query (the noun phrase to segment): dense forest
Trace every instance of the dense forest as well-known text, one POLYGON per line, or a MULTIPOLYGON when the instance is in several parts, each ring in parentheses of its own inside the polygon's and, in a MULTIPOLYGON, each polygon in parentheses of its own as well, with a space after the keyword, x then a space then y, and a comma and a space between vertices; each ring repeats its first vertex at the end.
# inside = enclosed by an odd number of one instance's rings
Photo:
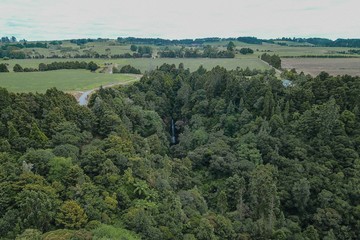
POLYGON ((334 76, 323 73, 314 78, 293 71, 284 73, 284 77, 292 82, 285 86, 275 76, 274 70, 263 72, 237 69, 231 71, 218 67, 208 71, 201 67, 192 73, 182 65, 177 66, 164 64, 132 85, 100 90, 91 96, 88 107, 79 106, 73 97, 55 89, 50 89, 44 94, 14 94, 0 88, 0 236, 4 239, 40 239, 40 235, 56 237, 64 228, 75 239, 196 239, 200 240, 219 239, 300 239, 308 240, 325 239, 360 239, 360 110, 360 77, 334 76), (121 237, 111 237, 118 231, 127 233, 121 237))

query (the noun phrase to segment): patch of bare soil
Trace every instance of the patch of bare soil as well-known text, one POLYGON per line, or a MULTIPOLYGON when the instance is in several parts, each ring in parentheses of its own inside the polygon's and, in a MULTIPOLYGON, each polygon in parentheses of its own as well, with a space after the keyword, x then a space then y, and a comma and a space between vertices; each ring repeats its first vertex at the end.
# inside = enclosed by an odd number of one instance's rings
POLYGON ((295 68, 298 73, 302 71, 306 74, 309 74, 313 76, 317 76, 320 72, 324 71, 330 74, 335 76, 340 75, 345 75, 345 74, 353 76, 360 76, 360 58, 282 58, 282 68, 286 69, 290 69, 295 68))

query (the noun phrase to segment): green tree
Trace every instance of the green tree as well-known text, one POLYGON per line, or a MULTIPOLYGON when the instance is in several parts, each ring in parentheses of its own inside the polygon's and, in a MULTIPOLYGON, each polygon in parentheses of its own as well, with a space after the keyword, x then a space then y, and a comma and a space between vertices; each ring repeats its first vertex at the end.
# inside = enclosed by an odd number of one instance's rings
POLYGON ((234 43, 235 42, 230 41, 227 45, 227 50, 230 51, 234 51, 236 47, 234 43))
POLYGON ((131 51, 136 52, 138 48, 136 45, 132 44, 130 47, 130 49, 131 51))
POLYGON ((263 112, 263 116, 268 119, 270 119, 274 112, 275 102, 273 95, 273 94, 270 88, 266 91, 264 99, 263 112))
POLYGON ((226 212, 228 207, 227 198, 225 191, 220 191, 220 192, 217 198, 217 206, 219 210, 220 213, 223 214, 226 212))
POLYGON ((0 72, 9 72, 9 71, 6 64, 2 63, 0 65, 0 72))
POLYGON ((42 232, 36 229, 26 229, 24 232, 16 237, 16 240, 41 240, 42 238, 42 232))
POLYGON ((44 176, 48 174, 49 169, 49 165, 48 164, 51 159, 55 157, 53 153, 48 149, 46 150, 40 149, 36 150, 32 149, 29 149, 26 153, 19 158, 19 162, 21 163, 25 162, 33 165, 32 171, 37 174, 44 176))
POLYGON ((240 52, 240 53, 245 55, 246 54, 253 54, 254 52, 252 49, 248 48, 241 48, 239 52, 240 52))
POLYGON ((279 201, 275 179, 274 174, 275 170, 273 166, 268 164, 266 165, 259 165, 255 168, 251 174, 250 183, 249 189, 253 214, 254 219, 259 222, 259 228, 261 235, 267 236, 271 235, 276 223, 276 216, 279 211, 279 201))
POLYGON ((48 66, 46 64, 42 63, 40 63, 38 67, 38 70, 41 71, 47 71, 48 70, 48 66))
POLYGON ((38 125, 34 122, 32 124, 31 130, 29 136, 31 146, 35 148, 44 148, 47 144, 49 140, 48 139, 46 135, 39 129, 38 125))
POLYGON ((63 203, 60 207, 56 216, 56 221, 57 225, 67 228, 72 229, 78 229, 82 227, 86 224, 88 219, 86 214, 83 209, 76 201, 72 200, 68 200, 63 203))
POLYGON ((95 72, 99 67, 97 64, 92 61, 88 63, 88 65, 87 70, 88 68, 91 72, 95 72))
POLYGON ((239 177, 236 173, 234 176, 228 178, 225 183, 228 200, 229 204, 228 205, 232 211, 237 210, 239 215, 239 218, 242 220, 244 218, 246 205, 245 204, 245 200, 244 198, 246 187, 245 179, 243 177, 239 177))
POLYGON ((309 200, 310 200, 310 184, 308 180, 304 178, 302 179, 301 179, 297 182, 294 185, 292 189, 293 198, 296 206, 301 214, 304 213, 304 212, 309 200))
POLYGON ((304 236, 310 240, 320 240, 319 235, 317 231, 313 225, 309 225, 304 232, 303 235, 304 236))
POLYGON ((22 67, 18 64, 15 64, 13 68, 13 71, 16 72, 23 72, 24 71, 22 67))
POLYGON ((67 176, 72 166, 72 160, 69 158, 57 157, 51 158, 48 164, 49 165, 49 169, 48 180, 51 181, 55 181, 62 182, 64 179, 65 181, 64 176, 67 176))
POLYGON ((195 235, 198 240, 215 240, 216 238, 214 232, 214 227, 210 224, 209 220, 205 218, 201 218, 199 222, 197 227, 194 229, 195 235))
POLYGON ((25 189, 20 192, 16 197, 16 203, 19 210, 21 220, 25 228, 36 228, 45 231, 49 229, 54 218, 55 214, 54 210, 57 206, 58 200, 56 195, 54 189, 45 186, 37 185, 27 185, 25 189))

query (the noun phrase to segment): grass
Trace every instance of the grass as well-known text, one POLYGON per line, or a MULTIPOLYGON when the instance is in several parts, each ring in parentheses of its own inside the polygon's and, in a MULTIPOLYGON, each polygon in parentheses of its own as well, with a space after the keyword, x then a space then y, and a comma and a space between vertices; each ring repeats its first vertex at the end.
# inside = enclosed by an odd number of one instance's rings
POLYGON ((135 76, 119 74, 111 74, 91 73, 90 71, 82 70, 58 70, 56 71, 21 73, 16 73, 12 72, 8 73, 0 73, 0 87, 4 87, 13 92, 36 92, 43 93, 48 89, 54 87, 63 91, 81 91, 93 89, 102 86, 119 83, 124 83, 137 80, 135 76))
POLYGON ((140 69, 142 72, 147 71, 153 70, 165 63, 170 64, 174 64, 177 66, 181 63, 183 63, 185 68, 189 68, 192 72, 199 68, 200 65, 209 70, 218 65, 224 67, 228 69, 236 69, 237 67, 244 68, 248 67, 252 69, 256 68, 257 69, 268 69, 268 66, 258 59, 256 58, 251 58, 219 59, 212 59, 206 58, 190 59, 163 58, 159 58, 155 59, 134 59, 114 60, 110 61, 122 65, 129 64, 135 67, 140 69))
POLYGON ((238 67, 243 68, 249 67, 251 69, 259 69, 264 70, 270 68, 260 60, 254 55, 249 56, 238 56, 233 59, 222 59, 198 58, 194 59, 190 58, 181 59, 171 58, 155 58, 157 59, 148 58, 132 59, 134 58, 126 59, 28 59, 0 60, 0 63, 4 63, 8 64, 8 68, 11 72, 14 65, 19 64, 23 67, 27 67, 38 68, 40 63, 45 63, 70 61, 84 61, 88 62, 93 61, 100 65, 104 65, 104 63, 113 63, 119 65, 120 67, 129 64, 139 69, 143 72, 153 70, 160 66, 164 63, 179 65, 180 63, 184 64, 185 68, 190 68, 191 71, 195 71, 200 65, 209 70, 218 65, 224 67, 228 69, 234 69, 238 67))
MULTIPOLYGON (((349 54, 342 54, 337 52, 347 52, 348 50, 354 48, 332 47, 312 47, 309 43, 309 46, 300 46, 305 44, 292 43, 294 42, 278 41, 283 42, 288 44, 291 46, 282 46, 275 44, 264 43, 261 45, 253 44, 249 44, 237 41, 233 41, 237 49, 246 48, 250 48, 254 50, 254 56, 258 56, 262 54, 267 51, 270 51, 269 54, 276 54, 282 57, 296 57, 306 55, 328 55, 345 56, 349 56, 349 54)), ((212 43, 211 45, 219 47, 223 47, 227 45, 229 41, 220 41, 222 42, 212 43)), ((351 55, 354 56, 360 57, 360 55, 351 55)))
MULTIPOLYGON (((250 48, 254 50, 254 54, 248 55, 237 54, 234 59, 217 59, 201 58, 193 59, 189 58, 183 59, 168 58, 114 59, 95 59, 91 58, 81 59, 66 58, 54 59, 24 59, 4 60, 0 59, 0 63, 4 63, 8 64, 8 68, 11 72, 14 65, 17 63, 24 67, 38 68, 40 63, 45 63, 71 61, 84 61, 88 62, 93 61, 102 67, 107 63, 112 63, 116 65, 120 68, 125 65, 131 65, 139 69, 144 72, 153 70, 165 63, 178 65, 182 63, 193 72, 201 65, 209 70, 218 65, 226 68, 230 70, 238 67, 243 68, 258 69, 262 70, 269 69, 269 66, 257 58, 265 52, 279 55, 287 68, 286 63, 291 61, 284 57, 317 56, 358 57, 355 59, 360 59, 360 54, 342 54, 352 48, 338 48, 323 47, 303 46, 307 44, 302 44, 285 41, 279 41, 290 45, 288 46, 281 46, 277 44, 264 43, 260 45, 249 44, 237 41, 234 41, 237 49, 246 48, 250 48)), ((49 49, 36 48, 34 49, 26 49, 26 51, 36 52, 45 56, 56 54, 60 56, 65 53, 72 55, 76 53, 83 54, 89 51, 104 54, 108 53, 106 49, 110 49, 110 54, 123 54, 130 51, 130 44, 119 44, 115 39, 108 42, 90 42, 82 46, 79 46, 64 40, 62 46, 53 46, 49 49)), ((6 75, 10 82, 13 79, 24 78, 25 74, 27 79, 33 80, 47 78, 52 81, 60 79, 71 79, 75 82, 80 81, 85 78, 89 81, 99 77, 99 81, 112 80, 115 76, 106 76, 90 75, 90 73, 77 72, 72 76, 56 72, 58 73, 46 73, 50 75, 38 73, 27 73, 16 75, 6 75)), ((229 40, 209 44, 217 47, 222 50, 226 49, 229 40)), ((11 86, 13 83, 4 81, 4 75, 0 75, 0 86, 11 86)), ((321 66, 322 71, 330 71, 335 67, 332 64, 321 66)), ((154 54, 160 50, 165 48, 165 46, 152 46, 154 54)), ((341 66, 342 71, 353 67, 351 66, 341 66)), ((18 85, 15 91, 22 91, 27 88, 22 88, 18 85)), ((181 46, 169 46, 170 49, 177 49, 181 46)), ((352 60, 344 60, 342 59, 339 62, 347 63, 352 60)), ((310 61, 320 62, 324 61, 320 59, 310 61)), ((30 85, 25 81, 20 84, 25 84, 30 85)), ((353 72, 357 70, 349 69, 353 72)), ((295 68, 298 65, 293 64, 295 68)), ((75 86, 78 89, 82 87, 75 86)), ((300 72, 303 69, 299 68, 300 72)))

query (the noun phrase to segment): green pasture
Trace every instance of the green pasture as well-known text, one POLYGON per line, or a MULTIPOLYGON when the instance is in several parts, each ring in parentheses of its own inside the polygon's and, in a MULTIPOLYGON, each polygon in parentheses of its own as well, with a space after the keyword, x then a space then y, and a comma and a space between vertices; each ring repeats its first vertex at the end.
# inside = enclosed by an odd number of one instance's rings
POLYGON ((248 67, 251 69, 259 69, 263 70, 265 69, 269 69, 268 65, 263 62, 257 58, 245 58, 223 59, 199 58, 195 59, 189 58, 185 59, 167 58, 158 58, 154 59, 112 59, 111 62, 116 64, 123 65, 129 64, 139 69, 143 72, 153 70, 165 63, 170 64, 174 64, 177 66, 181 63, 183 63, 185 68, 188 68, 192 71, 196 71, 201 65, 206 69, 210 70, 218 65, 224 67, 228 69, 236 69, 237 67, 244 68, 248 67))
MULTIPOLYGON (((269 54, 276 54, 282 57, 295 57, 307 55, 332 55, 348 57, 349 56, 355 56, 360 57, 360 55, 356 55, 342 54, 338 52, 346 52, 350 49, 354 49, 355 48, 333 47, 313 47, 311 44, 297 43, 286 41, 277 41, 289 44, 291 46, 282 46, 275 44, 263 43, 262 45, 254 44, 250 44, 237 41, 233 41, 239 51, 242 48, 250 48, 254 50, 254 55, 258 56, 266 52, 269 54), (309 46, 302 46, 307 45, 309 46)), ((214 43, 209 43, 209 45, 215 46, 220 48, 224 48, 230 41, 221 41, 214 43)))
POLYGON ((63 91, 83 91, 97 88, 97 87, 115 84, 131 82, 137 80, 136 76, 120 74, 112 74, 92 73, 86 70, 59 70, 55 71, 40 72, 20 73, 16 73, 12 72, 8 73, 0 73, 0 87, 6 88, 12 92, 38 92, 43 93, 48 89, 54 87, 63 91))
MULTIPOLYGON (((272 54, 276 54, 282 57, 296 57, 310 55, 323 55, 342 56, 347 57, 351 56, 360 57, 360 54, 356 55, 343 54, 340 52, 346 52, 352 48, 329 47, 314 47, 308 43, 299 43, 288 41, 278 41, 276 42, 288 44, 290 46, 282 46, 277 44, 263 43, 262 45, 254 44, 249 44, 237 41, 233 41, 235 44, 238 50, 242 48, 250 48, 254 50, 252 57, 257 57, 265 52, 272 54)), ((32 56, 43 55, 46 57, 54 55, 63 56, 73 56, 77 54, 82 54, 93 53, 114 55, 119 54, 132 53, 130 49, 130 44, 120 44, 115 39, 104 42, 90 42, 81 46, 71 43, 67 40, 62 41, 62 45, 50 46, 48 49, 40 48, 23 49, 32 56)), ((211 45, 216 47, 220 50, 225 50, 229 41, 219 41, 221 42, 210 43, 204 43, 204 45, 211 45)), ((148 45, 153 48, 154 56, 160 50, 162 50, 166 47, 173 49, 179 49, 181 46, 162 46, 148 45)), ((202 48, 202 46, 185 46, 185 48, 196 47, 202 48)), ((243 58, 244 56, 238 53, 237 58, 243 58)), ((228 68, 233 68, 232 65, 228 68)))
POLYGON ((27 54, 31 54, 32 56, 41 55, 48 57, 54 55, 62 56, 67 55, 73 56, 77 54, 83 55, 89 52, 95 52, 99 54, 108 54, 113 55, 118 54, 131 53, 130 45, 122 45, 114 41, 110 42, 91 42, 81 46, 74 44, 69 41, 63 41, 62 45, 49 45, 49 48, 35 48, 23 49, 27 54))
POLYGON ((237 67, 244 68, 248 67, 251 69, 258 69, 262 70, 269 69, 269 66, 263 62, 256 56, 252 55, 253 56, 238 56, 232 59, 226 58, 222 59, 218 58, 217 59, 205 58, 198 58, 194 59, 190 58, 181 59, 171 58, 159 58, 151 59, 153 58, 125 59, 26 59, 0 60, 0 63, 4 63, 8 64, 9 71, 13 71, 12 70, 15 64, 20 64, 23 68, 27 67, 38 68, 39 64, 42 63, 48 64, 52 62, 77 61, 84 61, 88 62, 93 61, 99 65, 104 67, 104 63, 111 63, 116 64, 120 67, 129 64, 139 69, 143 72, 153 70, 165 63, 178 65, 183 62, 185 68, 189 68, 191 71, 195 71, 200 65, 209 70, 218 65, 224 67, 228 69, 236 69, 237 67))
POLYGON ((130 46, 124 45, 110 46, 106 46, 106 45, 104 46, 97 46, 91 47, 92 49, 101 55, 102 54, 107 54, 109 53, 110 55, 119 54, 131 53, 130 46))

